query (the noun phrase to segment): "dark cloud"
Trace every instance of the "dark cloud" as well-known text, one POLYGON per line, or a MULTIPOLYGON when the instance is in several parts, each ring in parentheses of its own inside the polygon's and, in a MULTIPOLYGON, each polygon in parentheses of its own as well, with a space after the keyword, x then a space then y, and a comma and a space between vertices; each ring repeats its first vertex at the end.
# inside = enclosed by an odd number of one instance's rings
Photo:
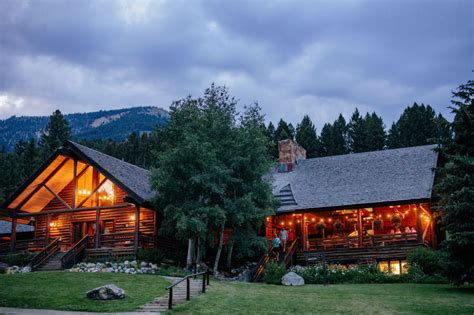
POLYGON ((259 101, 270 121, 282 117, 296 124, 307 112, 318 125, 335 118, 340 111, 348 117, 356 105, 363 111, 376 111, 382 115, 388 125, 397 118, 405 107, 416 101, 427 103, 447 115, 451 89, 471 78, 473 65, 472 2, 468 0, 440 1, 375 1, 165 1, 30 1, 2 0, 0 7, 0 116, 48 114, 55 108, 70 112, 143 105, 169 106, 172 101, 190 94, 198 95, 212 82, 227 85, 233 94, 244 103, 259 101))

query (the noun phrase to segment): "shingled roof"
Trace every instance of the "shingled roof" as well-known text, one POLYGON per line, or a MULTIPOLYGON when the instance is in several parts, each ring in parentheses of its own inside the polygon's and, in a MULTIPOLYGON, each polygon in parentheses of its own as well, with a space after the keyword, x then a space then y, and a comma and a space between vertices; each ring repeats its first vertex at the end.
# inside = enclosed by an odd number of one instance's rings
POLYGON ((309 209, 325 209, 344 208, 382 204, 388 204, 392 202, 425 202, 431 199, 434 180, 434 169, 437 164, 438 154, 434 151, 435 145, 422 146, 344 155, 309 159, 299 161, 292 172, 284 173, 273 172, 270 179, 272 183, 274 196, 278 199, 284 196, 276 212, 285 212, 309 209))
POLYGON ((142 203, 151 199, 154 195, 150 183, 150 172, 147 170, 113 157, 87 147, 71 141, 67 141, 64 146, 71 149, 80 155, 88 162, 97 168, 107 177, 111 179, 122 189, 130 194, 137 202, 142 203))

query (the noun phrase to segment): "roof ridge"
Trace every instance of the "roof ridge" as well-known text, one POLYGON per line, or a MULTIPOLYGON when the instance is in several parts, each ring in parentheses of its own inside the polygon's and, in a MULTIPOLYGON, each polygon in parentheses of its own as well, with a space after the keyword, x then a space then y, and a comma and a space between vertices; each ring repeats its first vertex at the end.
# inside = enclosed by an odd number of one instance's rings
POLYGON ((427 147, 431 147, 435 148, 439 145, 435 144, 426 144, 428 145, 424 145, 407 147, 388 149, 379 150, 373 151, 359 152, 353 153, 349 153, 337 155, 323 156, 319 157, 309 158, 302 160, 298 161, 298 163, 300 163, 306 161, 314 160, 318 159, 337 158, 347 157, 349 156, 362 155, 373 154, 389 152, 398 151, 402 151, 410 149, 427 147))
POLYGON ((81 149, 81 147, 85 148, 88 150, 94 151, 94 152, 112 159, 119 161, 119 162, 127 164, 131 166, 147 172, 149 172, 151 171, 128 162, 124 160, 119 159, 115 157, 99 151, 73 141, 69 140, 66 141, 74 146, 76 146, 76 148, 81 149))

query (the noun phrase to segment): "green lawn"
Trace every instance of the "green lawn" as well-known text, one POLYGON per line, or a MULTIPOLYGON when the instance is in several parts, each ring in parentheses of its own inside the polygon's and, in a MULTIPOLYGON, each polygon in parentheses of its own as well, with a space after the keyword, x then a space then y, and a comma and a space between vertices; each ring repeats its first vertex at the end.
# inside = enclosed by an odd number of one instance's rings
POLYGON ((174 308, 173 313, 181 313, 250 314, 275 313, 296 314, 319 313, 323 314, 346 313, 358 314, 363 313, 392 314, 396 313, 413 314, 474 314, 474 287, 459 289, 449 285, 405 284, 369 284, 335 285, 324 286, 320 285, 308 285, 301 287, 289 287, 260 284, 218 282, 212 281, 209 292, 184 304, 174 308))
POLYGON ((101 273, 42 272, 28 274, 0 275, 0 306, 11 307, 65 310, 114 312, 119 311, 133 311, 155 298, 166 294, 165 287, 170 284, 161 276, 147 275, 136 275, 101 273), (127 297, 121 300, 103 301, 93 301, 86 298, 85 292, 96 287, 110 283, 115 284, 126 291, 127 297))

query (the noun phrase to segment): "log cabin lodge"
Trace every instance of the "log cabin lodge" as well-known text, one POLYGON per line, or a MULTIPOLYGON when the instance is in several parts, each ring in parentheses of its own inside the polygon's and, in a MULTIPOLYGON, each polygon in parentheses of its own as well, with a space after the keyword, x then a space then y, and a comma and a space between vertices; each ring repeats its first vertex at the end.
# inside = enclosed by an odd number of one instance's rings
MULTIPOLYGON (((439 158, 434 145, 307 159, 305 150, 291 139, 279 142, 279 165, 266 177, 271 183, 278 206, 274 215, 266 219, 265 235, 270 239, 283 228, 295 231, 296 238, 287 251, 285 261, 301 264, 310 264, 322 261, 341 263, 358 263, 377 262, 382 270, 398 273, 405 271, 407 252, 417 246, 435 247, 436 233, 432 217, 434 173, 439 158)), ((24 250, 38 252, 32 263, 32 268, 40 270, 55 256, 61 267, 68 267, 86 256, 128 256, 136 254, 138 248, 152 248, 160 245, 158 234, 162 212, 155 210, 150 202, 154 195, 149 182, 150 173, 146 170, 68 140, 9 198, 0 207, 0 255, 9 251, 24 250)))

